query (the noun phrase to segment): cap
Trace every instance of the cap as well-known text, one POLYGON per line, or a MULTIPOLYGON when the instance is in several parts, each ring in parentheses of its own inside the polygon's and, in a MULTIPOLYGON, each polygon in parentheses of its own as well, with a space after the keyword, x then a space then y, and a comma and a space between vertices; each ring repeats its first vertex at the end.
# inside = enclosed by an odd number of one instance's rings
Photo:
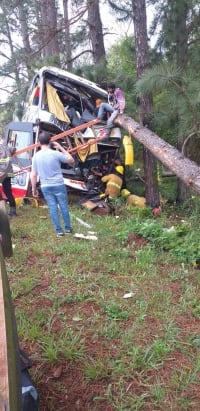
POLYGON ((119 165, 115 167, 115 169, 118 173, 123 174, 124 172, 124 167, 120 165, 119 165))

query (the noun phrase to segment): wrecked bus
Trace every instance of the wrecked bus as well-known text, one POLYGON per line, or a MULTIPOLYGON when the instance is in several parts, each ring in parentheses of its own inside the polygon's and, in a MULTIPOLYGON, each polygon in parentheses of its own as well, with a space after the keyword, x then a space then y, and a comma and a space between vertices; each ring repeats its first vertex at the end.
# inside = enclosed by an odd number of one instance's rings
POLYGON ((99 105, 102 101, 107 101, 107 92, 94 83, 69 72, 53 67, 42 67, 35 75, 29 87, 24 105, 22 121, 8 123, 6 134, 7 143, 16 148, 16 155, 13 159, 13 163, 15 175, 12 181, 13 194, 16 198, 29 195, 31 159, 34 153, 38 148, 38 136, 41 131, 45 130, 50 132, 53 139, 57 139, 64 147, 74 153, 75 162, 73 167, 63 164, 62 170, 66 186, 89 195, 102 193, 101 176, 109 172, 115 160, 118 156, 122 138, 120 127, 113 127, 109 140, 103 140, 106 124, 96 119, 99 105), (95 143, 90 144, 91 140, 95 143))

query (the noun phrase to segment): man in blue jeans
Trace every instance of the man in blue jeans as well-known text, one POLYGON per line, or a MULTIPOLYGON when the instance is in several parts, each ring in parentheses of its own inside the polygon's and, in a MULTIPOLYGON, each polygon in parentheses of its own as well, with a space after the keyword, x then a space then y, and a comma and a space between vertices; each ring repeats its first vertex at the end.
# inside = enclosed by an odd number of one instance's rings
POLYGON ((36 184, 39 176, 41 186, 41 190, 48 206, 50 215, 58 237, 62 237, 64 234, 69 234, 72 232, 69 213, 67 191, 64 181, 61 169, 61 163, 67 163, 71 165, 75 162, 73 158, 58 142, 53 142, 51 144, 55 150, 50 148, 50 142, 51 137, 50 133, 43 131, 39 136, 39 141, 41 145, 41 150, 37 151, 33 157, 32 162, 31 180, 32 188, 32 193, 35 198, 38 194, 36 184), (59 212, 59 208, 64 222, 64 233, 61 226, 59 212))

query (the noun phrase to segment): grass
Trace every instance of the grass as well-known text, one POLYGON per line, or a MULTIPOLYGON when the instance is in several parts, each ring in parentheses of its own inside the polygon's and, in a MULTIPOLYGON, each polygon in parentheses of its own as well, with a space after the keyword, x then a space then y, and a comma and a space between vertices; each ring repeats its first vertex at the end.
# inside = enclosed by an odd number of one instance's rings
POLYGON ((200 278, 199 263, 200 254, 199 241, 199 200, 193 200, 185 207, 163 205, 163 213, 157 218, 153 217, 151 210, 132 209, 123 205, 118 207, 116 216, 94 216, 89 211, 81 209, 72 200, 70 206, 74 232, 87 234, 88 230, 78 219, 88 222, 98 238, 97 242, 67 236, 57 239, 45 207, 33 208, 29 205, 19 208, 17 218, 11 220, 11 227, 14 255, 6 261, 8 275, 14 303, 20 344, 31 357, 34 363, 31 373, 37 384, 40 395, 41 411, 77 409, 88 411, 135 411, 174 410, 172 411, 199 410, 200 343, 199 320, 200 316, 199 293, 200 278), (59 377, 54 377, 54 370, 62 368, 59 377), (129 298, 123 298, 127 294, 131 293, 129 298))

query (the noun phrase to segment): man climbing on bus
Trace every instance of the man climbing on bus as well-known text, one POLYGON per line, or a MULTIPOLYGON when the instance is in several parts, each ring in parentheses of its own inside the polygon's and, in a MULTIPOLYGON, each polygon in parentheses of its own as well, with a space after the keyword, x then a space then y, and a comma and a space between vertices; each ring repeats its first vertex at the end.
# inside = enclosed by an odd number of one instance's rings
POLYGON ((108 103, 104 102, 100 104, 97 117, 98 119, 103 120, 105 115, 105 113, 107 113, 111 114, 107 120, 107 125, 105 137, 107 140, 110 136, 111 130, 113 126, 113 123, 118 114, 123 114, 125 109, 125 105, 126 103, 124 94, 120 88, 116 88, 115 84, 110 82, 107 86, 108 96, 108 103))

